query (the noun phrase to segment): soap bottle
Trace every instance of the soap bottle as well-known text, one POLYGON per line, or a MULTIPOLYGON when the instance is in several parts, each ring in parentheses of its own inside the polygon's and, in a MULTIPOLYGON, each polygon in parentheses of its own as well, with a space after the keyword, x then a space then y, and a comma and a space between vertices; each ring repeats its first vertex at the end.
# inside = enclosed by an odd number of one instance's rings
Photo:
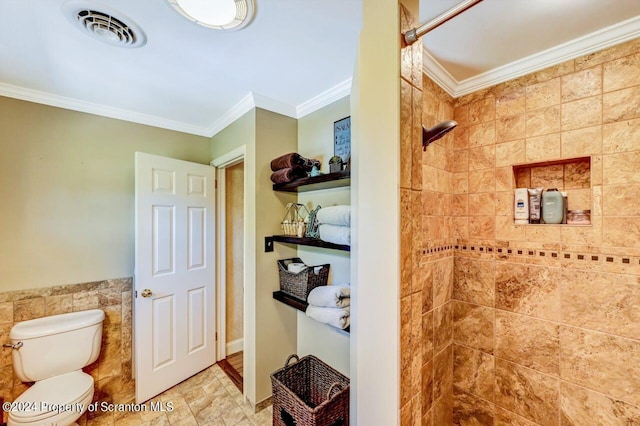
POLYGON ((551 188, 542 194, 542 216, 544 223, 551 224, 558 224, 562 223, 564 210, 564 199, 560 191, 556 188, 551 188))
POLYGON ((514 205, 514 224, 518 225, 527 224, 529 223, 529 197, 527 188, 518 188, 515 190, 514 205))

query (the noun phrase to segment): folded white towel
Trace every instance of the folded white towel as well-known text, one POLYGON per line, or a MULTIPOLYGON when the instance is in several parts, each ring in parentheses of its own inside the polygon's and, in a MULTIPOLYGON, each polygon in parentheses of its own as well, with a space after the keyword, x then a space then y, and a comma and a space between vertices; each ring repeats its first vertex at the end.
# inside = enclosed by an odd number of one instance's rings
POLYGON ((350 226, 351 209, 349 205, 339 205, 337 206, 333 206, 320 208, 317 213, 316 218, 320 224, 327 224, 343 226, 350 226))
POLYGON ((337 244, 346 245, 350 245, 350 227, 325 224, 321 224, 319 227, 319 235, 321 240, 332 243, 337 244))
POLYGON ((340 308, 336 308, 318 307, 313 305, 309 305, 306 310, 306 315, 320 322, 322 322, 341 329, 347 328, 350 324, 350 307, 340 308))
POLYGON ((350 306, 350 287, 333 285, 326 286, 322 285, 315 288, 308 294, 307 302, 311 305, 322 307, 340 308, 350 306))

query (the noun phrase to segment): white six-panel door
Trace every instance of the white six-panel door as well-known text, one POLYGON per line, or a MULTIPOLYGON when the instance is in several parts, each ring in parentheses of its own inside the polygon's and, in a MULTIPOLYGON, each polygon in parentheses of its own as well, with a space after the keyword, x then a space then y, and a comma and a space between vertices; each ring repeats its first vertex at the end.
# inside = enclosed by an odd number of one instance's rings
POLYGON ((135 229, 134 332, 136 402, 140 403, 149 399, 211 365, 215 362, 215 216, 215 167, 136 152, 135 158, 135 229))

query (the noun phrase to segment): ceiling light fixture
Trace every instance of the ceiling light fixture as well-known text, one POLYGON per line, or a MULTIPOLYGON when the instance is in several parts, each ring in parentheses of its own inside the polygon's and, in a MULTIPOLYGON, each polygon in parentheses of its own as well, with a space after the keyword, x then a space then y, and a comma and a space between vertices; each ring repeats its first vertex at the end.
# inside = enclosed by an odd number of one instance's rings
POLYGON ((254 7, 253 0, 167 0, 170 5, 186 18, 198 24, 209 28, 221 30, 237 30, 242 28, 249 24, 254 14, 254 7))

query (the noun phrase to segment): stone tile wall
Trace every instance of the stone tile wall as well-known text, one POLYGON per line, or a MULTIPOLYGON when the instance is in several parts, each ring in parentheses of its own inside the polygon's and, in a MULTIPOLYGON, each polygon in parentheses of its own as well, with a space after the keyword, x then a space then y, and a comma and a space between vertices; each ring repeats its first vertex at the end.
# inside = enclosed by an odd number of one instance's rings
MULTIPOLYGON (((94 401, 106 401, 116 403, 125 403, 132 402, 134 398, 134 383, 131 375, 132 363, 132 278, 123 278, 71 285, 66 285, 29 290, 0 293, 0 335, 3 339, 2 343, 9 342, 9 333, 14 324, 27 320, 58 314, 94 309, 102 309, 105 313, 101 351, 97 361, 84 369, 87 373, 93 375, 95 382, 94 401)), ((12 401, 31 385, 16 378, 13 372, 11 349, 2 348, 0 355, 0 396, 6 401, 12 401)), ((82 424, 87 421, 87 413, 79 420, 82 424)), ((97 412, 90 415, 97 416, 103 413, 97 412)))
POLYGON ((453 286, 453 424, 537 425, 640 424, 640 372, 637 361, 640 351, 640 217, 640 40, 635 40, 457 99, 454 118, 461 124, 454 132, 454 157, 461 160, 454 166, 452 210, 455 260, 453 286), (513 191, 516 186, 562 186, 569 191, 569 209, 592 209, 592 226, 513 224, 513 191), (588 156, 590 163, 578 162, 573 166, 549 166, 530 170, 528 175, 514 174, 513 165, 553 161, 588 156))
MULTIPOLYGON (((431 127, 439 122, 453 117, 453 99, 430 80, 423 77, 421 42, 401 49, 401 276, 400 306, 401 314, 400 370, 401 425, 451 424, 453 409, 453 312, 452 308, 453 274, 453 241, 451 237, 451 206, 453 150, 453 136, 448 136, 433 143, 424 152, 422 148, 422 124, 431 127)), ((404 32, 417 23, 401 5, 401 26, 404 32)))

